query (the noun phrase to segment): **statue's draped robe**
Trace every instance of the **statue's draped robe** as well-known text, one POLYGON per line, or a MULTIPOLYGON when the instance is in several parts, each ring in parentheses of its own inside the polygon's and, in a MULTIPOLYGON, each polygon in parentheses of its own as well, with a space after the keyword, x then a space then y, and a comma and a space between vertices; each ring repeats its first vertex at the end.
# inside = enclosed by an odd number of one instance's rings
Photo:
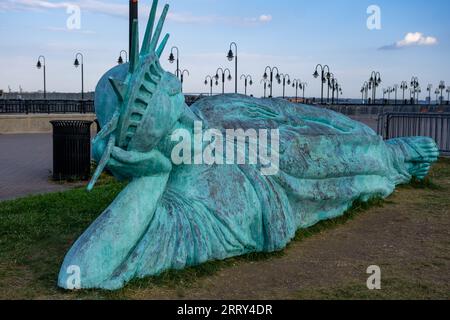
MULTIPOLYGON (((203 121, 203 128, 228 129, 280 129, 280 163, 279 174, 272 176, 262 176, 259 165, 175 165, 168 177, 167 184, 154 209, 141 207, 142 201, 120 202, 121 194, 109 208, 131 212, 140 211, 149 216, 143 234, 108 280, 96 285, 109 289, 118 288, 132 278, 158 274, 168 269, 179 269, 212 260, 255 252, 280 250, 286 246, 299 228, 305 228, 325 219, 329 219, 343 214, 356 199, 367 200, 372 197, 386 197, 393 192, 395 185, 407 181, 411 178, 392 151, 393 146, 387 144, 368 127, 334 112, 304 105, 294 105, 282 100, 244 98, 238 95, 229 95, 202 99, 190 108, 196 120, 203 121)), ((137 193, 136 197, 146 197, 153 192, 152 186, 133 180, 124 192, 137 193)), ((127 225, 109 218, 108 224, 116 223, 118 232, 133 232, 133 230, 123 230, 127 225)))

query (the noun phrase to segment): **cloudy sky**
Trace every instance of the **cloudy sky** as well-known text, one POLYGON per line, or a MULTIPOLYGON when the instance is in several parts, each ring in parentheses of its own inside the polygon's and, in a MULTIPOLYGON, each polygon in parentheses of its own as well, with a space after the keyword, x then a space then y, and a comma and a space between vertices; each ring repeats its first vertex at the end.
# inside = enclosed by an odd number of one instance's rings
MULTIPOLYGON (((281 72, 308 82, 307 96, 320 94, 319 80, 312 78, 316 63, 328 64, 342 84, 345 96, 358 98, 361 85, 369 76, 372 70, 381 71, 384 87, 418 76, 424 89, 426 84, 446 80, 450 86, 450 19, 450 0, 314 0, 169 0, 159 2, 160 11, 167 1, 171 6, 165 29, 171 35, 162 63, 166 70, 174 72, 175 66, 168 63, 167 59, 171 46, 180 47, 181 68, 191 71, 185 82, 185 92, 205 92, 209 90, 203 83, 205 76, 214 73, 218 67, 229 67, 234 73, 234 64, 225 59, 231 41, 238 42, 239 74, 252 74, 255 84, 248 91, 258 96, 262 95, 261 78, 267 65, 276 65, 281 72), (379 6, 381 15, 381 29, 370 30, 367 26, 368 8, 372 5, 379 6)), ((25 92, 42 89, 42 71, 35 68, 38 55, 46 56, 48 91, 62 91, 75 92, 80 90, 80 72, 73 67, 74 55, 81 51, 85 57, 85 88, 92 91, 103 73, 115 65, 119 52, 128 47, 128 0, 77 0, 70 1, 42 0, 0 0, 0 89, 17 91, 20 85, 25 92), (70 18, 80 8, 80 29, 76 28, 76 20, 70 18)), ((151 0, 140 0, 140 28, 142 37, 151 0)), ((234 91, 234 82, 227 82, 225 91, 234 91)), ((281 88, 277 86, 274 94, 281 94, 281 88)), ((295 94, 290 88, 288 94, 295 94)))

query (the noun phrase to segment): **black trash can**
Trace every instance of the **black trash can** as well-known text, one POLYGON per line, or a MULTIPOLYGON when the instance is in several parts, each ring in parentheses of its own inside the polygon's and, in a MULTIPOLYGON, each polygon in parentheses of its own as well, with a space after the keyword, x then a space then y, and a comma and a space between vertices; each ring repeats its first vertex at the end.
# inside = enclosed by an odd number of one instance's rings
POLYGON ((90 175, 91 155, 91 137, 90 128, 93 122, 92 121, 72 120, 63 120, 59 121, 50 121, 53 127, 53 180, 88 180, 90 175))

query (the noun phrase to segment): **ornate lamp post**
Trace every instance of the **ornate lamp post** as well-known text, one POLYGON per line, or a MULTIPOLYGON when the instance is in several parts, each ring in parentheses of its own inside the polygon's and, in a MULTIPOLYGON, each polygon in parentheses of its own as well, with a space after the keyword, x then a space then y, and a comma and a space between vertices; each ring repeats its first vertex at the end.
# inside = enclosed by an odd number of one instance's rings
POLYGON ((81 64, 81 100, 84 100, 84 57, 81 53, 77 53, 75 57, 74 65, 77 69, 81 64), (79 59, 80 57, 80 61, 79 59), (80 62, 81 59, 81 63, 80 62))
POLYGON ((332 104, 334 104, 335 91, 337 93, 336 96, 337 99, 338 97, 338 93, 340 86, 337 78, 334 77, 334 75, 332 75, 331 83, 332 95, 332 104))
POLYGON ((266 91, 268 85, 270 89, 270 81, 267 79, 263 79, 259 82, 264 84, 264 98, 266 98, 266 91))
POLYGON ((387 91, 388 95, 388 101, 387 99, 388 104, 390 104, 391 98, 391 93, 395 92, 394 91, 394 89, 392 87, 388 87, 387 91))
POLYGON ((45 57, 42 55, 38 57, 38 61, 36 67, 39 69, 43 68, 43 72, 44 90, 44 100, 46 100, 46 68, 45 57))
POLYGON ((416 94, 418 93, 419 87, 420 86, 418 77, 414 77, 414 75, 411 79, 410 86, 410 88, 412 96, 412 104, 415 104, 416 102, 416 94))
POLYGON ((406 103, 405 98, 405 92, 408 88, 408 85, 406 81, 402 81, 400 87, 400 88, 403 92, 403 104, 405 104, 406 103))
POLYGON ((372 104, 375 104, 376 102, 376 88, 380 85, 382 81, 380 72, 373 71, 369 80, 369 86, 372 90, 372 104))
POLYGON ((395 100, 394 104, 397 105, 397 104, 398 98, 397 100, 398 94, 398 88, 399 88, 398 84, 396 84, 393 86, 393 90, 395 93, 395 100))
POLYGON ((169 55, 169 59, 168 59, 170 63, 174 63, 176 60, 176 74, 177 78, 180 78, 180 72, 181 72, 180 68, 179 59, 179 51, 178 47, 174 46, 173 46, 169 55), (176 59, 174 53, 174 51, 175 49, 176 51, 176 59))
POLYGON ((328 94, 327 101, 328 104, 329 100, 329 94, 330 88, 332 91, 332 95, 331 104, 335 103, 334 102, 334 82, 335 82, 334 78, 334 74, 332 73, 330 73, 330 78, 328 79, 327 86, 328 94))
POLYGON ((450 103, 450 86, 446 88, 446 91, 448 95, 447 103, 450 103))
POLYGON ((231 72, 227 67, 224 71, 222 68, 218 68, 215 75, 216 83, 219 79, 219 71, 222 77, 222 94, 226 93, 225 92, 224 85, 225 87, 225 80, 226 74, 228 71, 228 75, 227 80, 231 81, 232 79, 231 72))
POLYGON ((118 64, 123 64, 124 62, 124 58, 123 60, 122 54, 126 55, 125 56, 125 63, 129 62, 128 61, 128 54, 126 50, 121 50, 119 56, 118 60, 117 61, 118 64))
POLYGON ((292 87, 295 88, 296 92, 295 97, 295 103, 298 103, 298 89, 302 87, 302 83, 300 79, 294 79, 292 82, 292 87))
POLYGON ((180 74, 181 88, 181 92, 183 92, 184 75, 186 72, 188 76, 190 75, 188 70, 184 69, 186 70, 180 71, 182 70, 177 70, 176 73, 179 74, 180 74))
POLYGON ((443 91, 444 91, 446 87, 445 88, 445 83, 444 81, 440 81, 439 85, 438 89, 439 88, 441 94, 440 97, 440 103, 442 104, 444 99, 443 95, 443 91))
POLYGON ((435 91, 436 97, 436 104, 439 104, 439 97, 440 91, 437 87, 435 91))
POLYGON ((337 94, 337 99, 336 103, 339 104, 339 95, 341 95, 342 97, 343 92, 342 88, 340 84, 338 84, 337 87, 337 92, 336 90, 337 94))
POLYGON ((330 78, 330 80, 328 82, 328 89, 332 91, 331 100, 331 104, 334 104, 334 96, 336 85, 337 82, 335 77, 333 73, 331 73, 330 78))
POLYGON ((307 82, 302 82, 301 85, 300 89, 302 89, 303 104, 305 101, 305 89, 308 85, 307 82))
POLYGON ((248 85, 252 86, 253 85, 253 81, 251 76, 249 75, 243 75, 245 74, 241 75, 240 79, 242 80, 244 78, 245 94, 246 96, 247 94, 247 87, 248 85))
POLYGON ((266 80, 269 79, 270 85, 270 98, 272 98, 273 90, 273 85, 274 71, 276 70, 277 73, 276 73, 275 77, 278 82, 280 82, 280 75, 279 71, 277 67, 273 67, 267 66, 264 73, 263 78, 264 79, 266 80), (270 73, 270 79, 267 72, 268 70, 270 73))
POLYGON ((427 89, 426 89, 428 93, 428 101, 429 99, 428 103, 430 106, 431 102, 431 93, 433 85, 432 84, 428 84, 427 89))
POLYGON ((283 87, 283 99, 285 98, 285 94, 286 82, 288 86, 291 84, 290 76, 287 74, 280 74, 280 79, 278 79, 278 83, 280 83, 282 79, 283 85, 282 83, 283 87))
POLYGON ((319 76, 318 70, 320 67, 321 75, 321 104, 323 104, 323 87, 327 80, 328 79, 329 81, 330 77, 330 69, 328 65, 323 66, 320 64, 318 64, 315 69, 315 71, 313 74, 314 78, 318 78, 319 76), (326 69, 328 71, 325 73, 326 69))
POLYGON ((238 58, 237 54, 238 48, 237 50, 237 45, 234 41, 230 44, 230 48, 227 55, 227 59, 231 62, 234 58, 235 64, 235 93, 238 93, 238 58), (235 54, 232 50, 233 45, 235 48, 235 54))
POLYGON ((368 97, 369 86, 369 82, 365 81, 361 89, 362 99, 362 104, 367 103, 368 97))
POLYGON ((209 75, 205 77, 204 84, 207 85, 208 85, 208 81, 210 85, 210 96, 212 96, 212 91, 214 80, 214 76, 211 76, 209 75))

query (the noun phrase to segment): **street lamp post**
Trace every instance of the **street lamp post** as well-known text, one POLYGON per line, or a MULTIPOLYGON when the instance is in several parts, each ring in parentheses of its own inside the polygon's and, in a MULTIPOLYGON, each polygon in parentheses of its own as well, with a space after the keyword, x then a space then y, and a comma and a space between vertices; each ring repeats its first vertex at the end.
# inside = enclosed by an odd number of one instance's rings
POLYGON ((204 84, 207 85, 208 85, 208 81, 209 81, 210 87, 210 96, 212 96, 212 90, 213 86, 214 76, 211 76, 209 75, 205 77, 204 84))
POLYGON ((169 54, 169 59, 168 59, 170 63, 172 63, 176 60, 176 75, 178 79, 180 78, 180 74, 181 70, 180 71, 179 56, 179 51, 178 47, 174 46, 171 49, 170 56, 169 54), (174 50, 176 50, 176 59, 173 53, 174 50))
POLYGON ((395 93, 395 99, 394 104, 397 105, 398 97, 398 88, 399 88, 398 84, 395 84, 393 87, 393 89, 395 93))
POLYGON ((303 104, 304 102, 305 104, 305 89, 307 86, 308 85, 307 82, 303 82, 299 85, 301 85, 300 89, 302 89, 303 104))
POLYGON ((295 103, 298 103, 298 91, 299 87, 301 90, 301 80, 299 79, 294 79, 292 82, 292 87, 295 88, 296 92, 295 97, 295 103))
POLYGON ((259 82, 262 83, 263 83, 264 87, 264 98, 266 98, 266 94, 267 86, 271 87, 270 86, 270 83, 268 79, 263 79, 259 82))
POLYGON ((394 91, 394 89, 392 87, 388 87, 388 101, 387 99, 388 104, 390 104, 391 98, 391 93, 395 92, 394 91))
POLYGON ((248 85, 252 86, 253 85, 253 81, 251 76, 249 75, 243 75, 245 74, 241 75, 240 79, 244 78, 245 95, 247 95, 247 87, 248 85))
POLYGON ((290 76, 287 74, 280 74, 280 79, 278 79, 278 83, 280 83, 282 79, 283 85, 283 99, 285 98, 285 94, 286 82, 288 86, 291 84, 290 76))
POLYGON ((46 68, 45 57, 42 55, 38 57, 38 61, 36 66, 37 66, 38 69, 43 68, 43 72, 44 90, 44 100, 46 100, 46 68), (41 61, 42 59, 42 63, 41 61))
POLYGON ((405 97, 405 92, 408 88, 408 85, 406 81, 402 81, 400 87, 400 88, 403 92, 403 104, 407 103, 406 102, 405 97))
POLYGON ((217 82, 219 79, 219 71, 221 72, 222 80, 222 94, 226 93, 225 92, 224 85, 225 87, 225 80, 226 74, 228 71, 228 75, 227 80, 231 81, 232 79, 231 72, 227 67, 225 70, 221 68, 218 68, 216 72, 215 78, 217 82))
POLYGON ((431 93, 433 85, 432 84, 428 84, 427 89, 426 89, 428 92, 428 104, 431 105, 431 93))
POLYGON ((180 74, 181 88, 181 92, 183 92, 184 75, 186 72, 188 76, 190 75, 188 70, 184 69, 186 70, 180 71, 182 70, 177 70, 176 73, 179 74, 180 74))
POLYGON ((382 81, 380 72, 373 71, 369 80, 369 87, 371 87, 372 91, 372 104, 375 104, 376 102, 376 88, 380 85, 382 81))
POLYGON ((77 53, 75 57, 74 65, 77 69, 81 64, 81 100, 84 100, 84 57, 81 53, 77 53), (81 61, 82 62, 80 64, 79 57, 81 61))
POLYGON ((326 82, 327 78, 329 81, 330 75, 330 69, 328 65, 323 66, 320 64, 318 64, 315 69, 314 75, 313 73, 314 78, 318 78, 319 77, 318 68, 320 68, 321 72, 321 104, 323 104, 323 87, 326 82), (327 73, 325 73, 325 70, 327 70, 327 73))
POLYGON ((238 51, 237 44, 234 42, 233 41, 230 45, 230 47, 229 51, 227 55, 227 59, 231 62, 234 58, 235 64, 235 93, 238 93, 238 51), (232 49, 233 45, 235 48, 235 53, 233 53, 232 49))
POLYGON ((439 102, 439 94, 440 92, 438 88, 437 87, 435 91, 436 97, 436 103, 438 106, 439 102))
POLYGON ((410 87, 412 95, 412 104, 415 104, 417 100, 416 99, 416 93, 418 97, 419 87, 420 86, 418 77, 414 77, 414 76, 411 78, 410 87))
POLYGON ((363 104, 367 103, 368 98, 369 84, 367 81, 365 81, 361 89, 362 98, 362 102, 363 104))
POLYGON ((274 71, 276 70, 277 73, 276 73, 275 77, 278 82, 280 82, 280 75, 279 71, 277 67, 273 67, 267 66, 265 69, 265 71, 263 77, 265 80, 269 79, 270 84, 269 89, 270 87, 270 96, 268 97, 272 98, 273 94, 273 79, 274 71), (270 79, 267 72, 269 69, 270 75, 270 79))
POLYGON ((448 95, 447 103, 450 103, 450 86, 446 88, 446 91, 448 95))
POLYGON ((336 99, 338 97, 338 93, 337 92, 339 88, 339 86, 338 79, 334 77, 333 73, 332 75, 331 81, 332 97, 332 104, 334 104, 335 98, 335 92, 337 93, 336 95, 336 99))
POLYGON ((444 81, 440 81, 439 85, 438 89, 439 88, 441 94, 440 97, 440 104, 444 103, 443 102, 444 97, 443 96, 443 91, 444 91, 446 87, 445 88, 445 83, 444 81))
POLYGON ((342 97, 343 91, 341 86, 339 83, 337 91, 337 102, 335 103, 339 104, 339 95, 341 95, 342 97))
POLYGON ((334 102, 334 92, 333 88, 334 84, 334 74, 332 73, 330 73, 330 77, 327 82, 327 88, 328 92, 327 103, 329 103, 329 92, 331 88, 332 90, 332 95, 331 104, 335 103, 334 102))
POLYGON ((119 65, 125 63, 123 62, 127 63, 128 61, 128 54, 126 50, 121 50, 118 58, 117 62, 119 65), (125 56, 125 62, 122 56, 123 53, 125 56))

